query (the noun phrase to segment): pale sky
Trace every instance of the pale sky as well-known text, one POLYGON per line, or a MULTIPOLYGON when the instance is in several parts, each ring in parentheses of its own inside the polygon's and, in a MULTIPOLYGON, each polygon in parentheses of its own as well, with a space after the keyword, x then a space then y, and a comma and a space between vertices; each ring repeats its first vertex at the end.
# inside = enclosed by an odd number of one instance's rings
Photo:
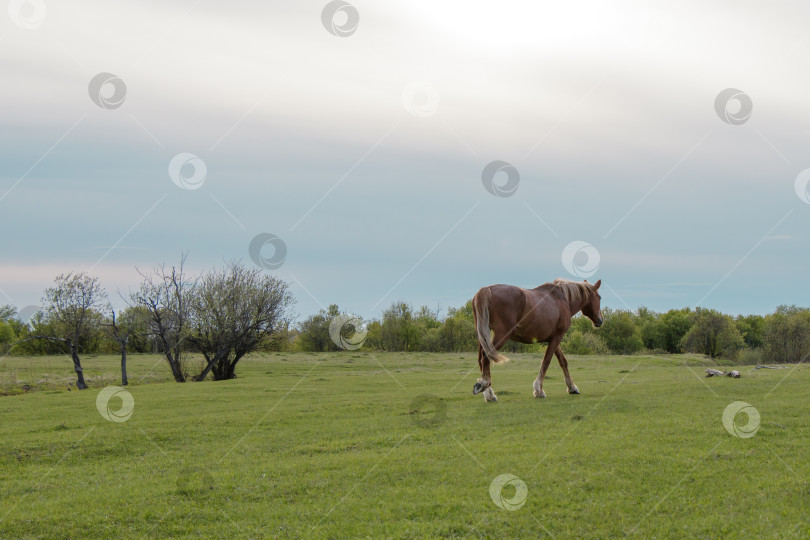
POLYGON ((265 2, 143 1, 134 3, 13 0, 0 18, 2 133, 0 149, 0 303, 35 304, 59 272, 88 271, 99 276, 110 294, 138 285, 136 268, 175 262, 187 250, 189 267, 198 271, 237 258, 254 265, 249 248, 256 235, 272 235, 287 248, 282 261, 270 244, 260 251, 268 270, 291 283, 302 318, 330 304, 372 318, 397 299, 445 309, 463 304, 482 286, 503 282, 531 288, 557 277, 603 279, 605 306, 660 310, 699 305, 734 313, 768 313, 782 303, 810 305, 806 280, 810 259, 810 206, 807 188, 810 136, 810 4, 799 2, 621 2, 535 3, 517 2, 265 2), (485 189, 484 170, 500 170, 485 189))

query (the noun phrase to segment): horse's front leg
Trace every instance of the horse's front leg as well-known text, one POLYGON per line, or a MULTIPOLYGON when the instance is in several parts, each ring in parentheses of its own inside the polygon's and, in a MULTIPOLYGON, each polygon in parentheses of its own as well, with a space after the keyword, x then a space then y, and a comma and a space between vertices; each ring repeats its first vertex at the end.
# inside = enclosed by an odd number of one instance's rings
POLYGON ((553 338, 549 343, 544 355, 539 374, 533 384, 533 394, 535 398, 545 398, 546 395, 543 389, 544 378, 555 350, 562 338, 553 338))
POLYGON ((568 389, 568 394, 578 394, 580 393, 577 387, 573 382, 571 377, 569 373, 568 367, 567 360, 562 352, 561 347, 558 345, 555 350, 555 354, 561 367, 563 371, 566 385, 568 389))

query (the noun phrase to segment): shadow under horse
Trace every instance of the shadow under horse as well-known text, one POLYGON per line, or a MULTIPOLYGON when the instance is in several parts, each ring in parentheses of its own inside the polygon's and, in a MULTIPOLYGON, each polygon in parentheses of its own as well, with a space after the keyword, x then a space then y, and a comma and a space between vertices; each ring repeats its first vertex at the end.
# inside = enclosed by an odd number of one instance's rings
POLYGON ((533 384, 533 395, 537 398, 544 398, 543 382, 553 354, 556 356, 563 371, 568 394, 579 394, 579 390, 570 377, 567 361, 560 347, 560 343, 571 324, 571 318, 580 311, 597 327, 602 326, 601 297, 598 292, 601 283, 576 282, 563 279, 558 279, 531 289, 501 284, 484 287, 477 292, 472 302, 479 348, 478 359, 481 375, 473 389, 474 395, 483 392, 486 402, 496 402, 497 398, 491 386, 490 363, 502 363, 508 359, 498 351, 509 340, 527 344, 542 342, 548 343, 539 373, 533 384))

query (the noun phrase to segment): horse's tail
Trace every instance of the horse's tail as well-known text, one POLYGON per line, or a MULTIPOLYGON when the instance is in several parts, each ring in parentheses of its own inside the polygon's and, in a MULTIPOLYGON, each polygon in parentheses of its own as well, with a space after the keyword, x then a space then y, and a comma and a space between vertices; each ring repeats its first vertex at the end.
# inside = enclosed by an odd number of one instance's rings
POLYGON ((491 291, 488 287, 484 287, 477 292, 473 299, 473 306, 476 322, 476 330, 479 344, 490 361, 497 364, 508 361, 507 357, 497 351, 493 345, 491 336, 489 307, 491 298, 491 291))

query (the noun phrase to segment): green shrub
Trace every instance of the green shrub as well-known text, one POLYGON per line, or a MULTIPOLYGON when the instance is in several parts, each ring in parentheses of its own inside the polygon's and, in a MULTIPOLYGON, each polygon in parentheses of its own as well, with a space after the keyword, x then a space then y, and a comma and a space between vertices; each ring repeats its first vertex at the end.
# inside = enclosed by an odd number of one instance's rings
POLYGON ((565 336, 561 345, 564 353, 571 354, 587 355, 594 354, 608 354, 609 350, 604 341, 596 333, 584 333, 578 330, 576 330, 565 336))

